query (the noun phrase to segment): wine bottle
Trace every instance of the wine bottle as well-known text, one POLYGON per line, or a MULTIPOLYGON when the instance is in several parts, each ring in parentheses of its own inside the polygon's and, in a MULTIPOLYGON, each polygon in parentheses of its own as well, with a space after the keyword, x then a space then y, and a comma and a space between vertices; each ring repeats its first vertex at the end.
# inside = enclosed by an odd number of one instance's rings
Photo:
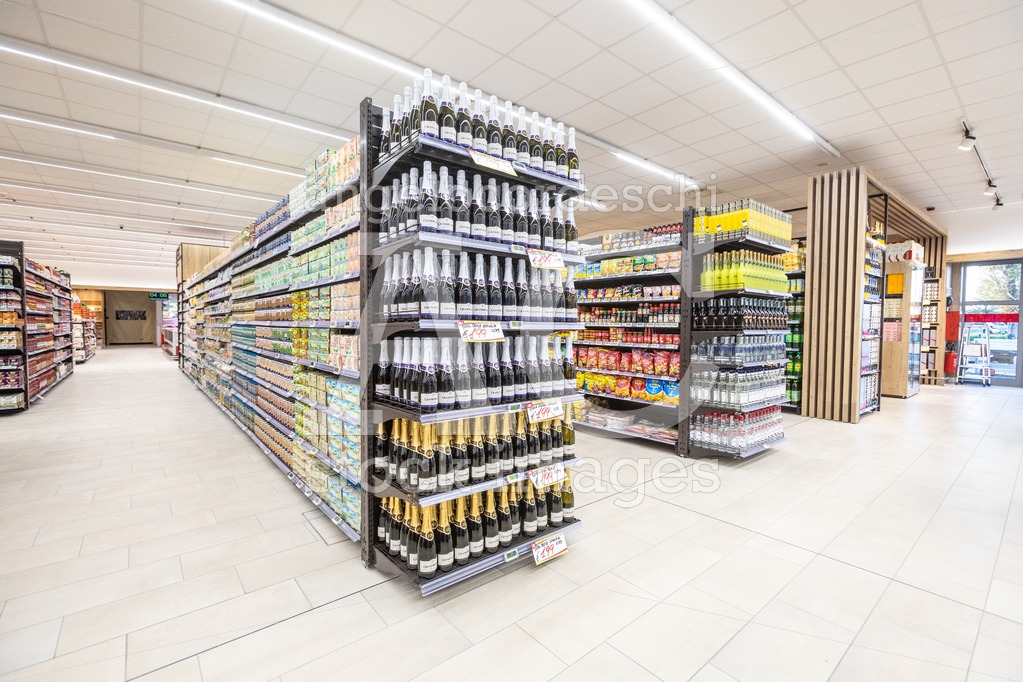
POLYGON ((422 529, 420 517, 420 507, 413 505, 411 510, 409 531, 406 542, 406 565, 409 570, 414 572, 418 572, 418 567, 419 549, 422 529))
POLYGON ((380 353, 378 362, 376 368, 375 395, 381 397, 389 397, 391 393, 391 374, 390 363, 388 355, 388 345, 387 340, 382 340, 380 346, 380 353))
POLYGON ((388 538, 388 552, 390 556, 395 557, 400 556, 401 537, 404 526, 403 519, 402 502, 396 498, 392 498, 391 521, 391 529, 388 538))
POLYGON ((482 183, 482 179, 479 174, 475 174, 473 180, 473 189, 472 200, 470 208, 470 236, 475 239, 486 240, 487 232, 486 213, 483 196, 482 183))
POLYGON ((561 194, 555 195, 554 211, 554 215, 552 223, 553 235, 553 250, 561 252, 565 252, 567 247, 566 242, 566 228, 563 217, 562 200, 561 194))
POLYGON ((390 398, 397 402, 404 402, 403 383, 405 379, 406 362, 404 353, 405 347, 404 338, 398 337, 393 340, 394 348, 394 359, 391 368, 391 387, 390 398))
POLYGON ((557 125, 555 140, 556 164, 556 176, 563 178, 568 178, 568 158, 567 149, 565 145, 565 134, 564 123, 560 122, 557 125))
POLYGON ((394 420, 391 422, 390 445, 388 455, 388 479, 395 483, 398 479, 399 463, 403 456, 403 450, 404 446, 401 440, 401 436, 402 420, 394 420))
POLYGON ((512 367, 514 379, 514 402, 521 402, 527 399, 527 387, 528 381, 526 371, 526 362, 523 347, 523 337, 519 336, 515 338, 515 347, 512 367))
POLYGON ((442 572, 449 572, 454 567, 454 555, 453 534, 451 524, 451 501, 446 501, 439 504, 439 517, 438 524, 435 530, 437 551, 437 561, 438 569, 442 572))
POLYGON ((419 78, 415 78, 413 82, 413 87, 412 108, 410 114, 410 130, 411 134, 418 134, 421 130, 421 122, 423 86, 423 81, 419 78))
POLYGON ((436 492, 438 488, 438 463, 435 455, 436 441, 434 433, 435 425, 422 425, 423 437, 422 452, 419 464, 419 476, 418 489, 421 494, 430 494, 436 492))
POLYGON ((503 147, 502 143, 503 137, 499 116, 497 96, 491 95, 489 102, 489 118, 487 130, 487 153, 491 156, 502 159, 503 147))
POLYGON ((500 281, 499 264, 497 256, 492 255, 490 258, 490 264, 487 282, 487 295, 488 299, 487 314, 487 319, 497 321, 503 320, 503 294, 500 281))
POLYGON ((439 109, 437 101, 433 93, 432 71, 429 69, 424 69, 423 86, 423 93, 421 109, 421 118, 420 129, 423 135, 435 138, 439 136, 439 109))
POLYGON ((421 231, 436 232, 438 229, 437 202, 433 180, 432 165, 431 161, 423 161, 423 174, 419 199, 418 219, 421 231))
POLYGON ((579 160, 576 150, 575 131, 575 127, 570 127, 568 131, 568 142, 566 151, 568 171, 568 178, 575 181, 581 180, 581 175, 579 167, 579 160))
POLYGON ((519 107, 518 112, 518 125, 516 133, 516 162, 527 167, 530 165, 530 140, 526 130, 527 122, 526 111, 524 107, 519 107))
POLYGON ((499 476, 506 476, 514 473, 514 463, 511 439, 511 414, 506 412, 499 417, 500 424, 497 438, 498 440, 498 458, 500 466, 499 476))
POLYGON ((455 287, 450 263, 451 255, 448 249, 444 249, 441 253, 441 274, 438 284, 439 318, 445 320, 453 320, 457 319, 457 309, 455 301, 455 287))
POLYGON ((463 251, 459 256, 459 270, 458 277, 455 287, 455 306, 457 318, 463 320, 474 320, 473 294, 472 281, 470 278, 469 253, 463 251))
POLYGON ((404 99, 402 109, 403 114, 402 119, 401 137, 403 142, 410 139, 412 130, 411 125, 412 101, 412 88, 407 85, 404 89, 404 99))
POLYGON ((541 247, 545 250, 554 250, 554 237, 553 226, 550 215, 549 192, 543 192, 541 196, 540 207, 540 219, 541 247))
POLYGON ((482 93, 478 88, 474 92, 474 109, 472 119, 472 150, 481 153, 487 153, 487 123, 483 113, 483 104, 482 93))
POLYGON ((575 439, 575 431, 572 425, 571 410, 566 410, 562 423, 562 428, 564 447, 564 458, 567 460, 575 458, 576 454, 575 439))
POLYGON ((539 115, 536 111, 532 113, 530 136, 530 158, 529 165, 531 169, 542 171, 544 159, 543 154, 543 143, 540 132, 539 121, 539 115))
POLYGON ((400 146, 403 140, 402 122, 404 110, 401 95, 395 94, 394 98, 391 122, 391 128, 389 136, 389 146, 391 151, 400 146))
POLYGON ((548 270, 540 270, 539 277, 541 286, 540 290, 541 298, 541 317, 544 322, 553 322, 554 318, 554 298, 548 270))
POLYGON ((528 468, 528 450, 526 428, 526 416, 525 412, 521 411, 517 413, 515 431, 512 437, 513 467, 515 472, 525 472, 528 468))
POLYGON ((541 457, 539 428, 536 422, 528 425, 526 433, 527 455, 527 468, 532 469, 541 465, 541 457))
POLYGON ((420 390, 422 379, 422 345, 423 339, 415 336, 412 340, 412 352, 408 375, 408 401, 411 406, 415 407, 419 407, 420 403, 420 390))
POLYGON ((467 345, 463 340, 458 340, 457 356, 454 371, 454 380, 455 404, 457 409, 466 409, 472 406, 472 389, 471 370, 469 362, 467 345))
POLYGON ((513 539, 519 536, 522 532, 522 517, 520 503, 520 490, 521 482, 508 485, 509 491, 509 507, 510 531, 513 539))
POLYGON ((552 438, 550 430, 551 424, 551 420, 546 420, 537 424, 537 428, 539 443, 539 449, 540 465, 545 466, 553 463, 553 453, 552 438))
POLYGON ((384 283, 381 290, 381 317, 383 321, 390 321, 394 315, 395 274, 396 265, 400 265, 398 258, 398 254, 394 254, 385 260, 385 264, 384 283))
POLYGON ((503 182, 501 189, 501 202, 499 207, 500 239, 501 243, 509 245, 514 243, 514 215, 511 205, 511 191, 509 183, 503 182))
POLYGON ((402 173, 401 178, 401 183, 399 187, 397 213, 397 236, 401 236, 405 234, 407 221, 408 203, 409 173, 402 173))
POLYGON ((469 535, 466 516, 466 498, 458 498, 455 502, 455 518, 452 530, 455 563, 460 566, 466 564, 470 557, 469 535))
POLYGON ((552 448, 552 462, 560 462, 564 460, 564 448, 562 419, 556 418, 551 423, 550 429, 552 448))
POLYGON ((493 489, 491 489, 486 492, 486 503, 485 512, 483 517, 484 535, 484 548, 487 553, 496 553, 500 544, 499 527, 493 489))
POLYGON ((412 319, 418 319, 421 314, 421 303, 423 299, 423 255, 421 250, 417 249, 412 252, 412 273, 410 281, 410 286, 407 295, 407 316, 412 319))
MULTIPOLYGON (((547 530, 549 523, 549 511, 547 503, 547 490, 545 485, 535 489, 534 493, 536 504, 537 526, 537 532, 542 533, 547 530)), ((528 484, 532 486, 532 481, 528 484)))
POLYGON ((498 438, 498 428, 496 415, 489 415, 487 418, 487 426, 484 437, 485 476, 487 480, 497 478, 500 474, 500 458, 498 438))
POLYGON ((491 342, 485 345, 488 346, 486 366, 486 376, 488 403, 492 406, 501 405, 503 395, 502 391, 500 365, 496 342, 491 342))
POLYGON ((391 197, 391 189, 388 185, 381 188, 381 211, 378 226, 378 242, 382 244, 387 242, 388 238, 388 226, 390 223, 390 217, 392 204, 391 197))
POLYGON ((563 501, 563 496, 559 483, 555 483, 550 486, 548 493, 547 502, 550 526, 555 527, 559 527, 564 524, 563 501))
POLYGON ((499 503, 496 512, 498 542, 501 547, 507 547, 511 545, 512 538, 511 527, 511 514, 509 502, 509 495, 507 486, 502 486, 500 489, 499 503))
POLYGON ((423 370, 421 374, 421 386, 419 395, 420 403, 420 411, 424 414, 432 414, 437 412, 439 401, 439 397, 436 362, 434 352, 435 339, 425 339, 423 370))
POLYGON ((436 230, 440 233, 449 235, 454 234, 454 221, 455 213, 450 190, 450 180, 446 166, 441 166, 439 172, 439 188, 437 200, 437 225, 436 230))
POLYGON ((412 516, 412 504, 405 504, 404 509, 402 525, 400 533, 400 541, 399 556, 401 561, 407 564, 409 551, 408 553, 409 538, 411 530, 412 516))
POLYGON ((401 183, 399 179, 393 179, 390 197, 391 206, 388 215, 387 232, 389 241, 396 239, 400 231, 402 216, 401 191, 401 183))
POLYGON ((401 262, 400 275, 395 273, 396 282, 395 299, 396 303, 392 305, 392 316, 399 320, 406 319, 411 316, 412 308, 412 301, 409 299, 412 292, 412 254, 408 252, 401 253, 401 262))
POLYGON ((454 205, 454 231, 456 236, 463 237, 469 237, 471 234, 471 219, 470 206, 468 200, 468 192, 465 175, 465 171, 459 169, 456 176, 456 185, 454 205))
POLYGON ((530 282, 530 316, 533 321, 543 321, 544 317, 543 300, 542 292, 540 282, 540 269, 533 269, 531 273, 530 282))
POLYGON ((513 120, 513 109, 510 101, 505 101, 505 113, 504 124, 502 134, 502 156, 506 161, 513 162, 517 161, 517 143, 516 132, 513 120))
POLYGON ((376 538, 378 543, 383 543, 385 547, 388 545, 388 532, 390 521, 386 500, 381 500, 380 505, 380 510, 377 515, 376 532, 376 538))
POLYGON ((552 396, 552 372, 547 337, 545 336, 537 340, 540 346, 538 351, 539 359, 539 392, 541 400, 552 396))
POLYGON ((438 570, 438 555, 437 540, 435 532, 435 522, 433 516, 435 507, 429 506, 423 508, 422 528, 418 552, 419 556, 419 564, 418 573, 420 578, 427 580, 434 577, 438 570))
POLYGON ((526 387, 527 395, 527 400, 536 400, 540 399, 540 370, 536 347, 536 337, 526 337, 526 373, 527 383, 526 387))
POLYGON ((454 489, 454 475, 453 454, 451 443, 450 422, 445 421, 436 425, 436 439, 434 443, 434 459, 436 463, 436 474, 437 478, 436 491, 441 492, 446 492, 454 489))
POLYGON ((536 500, 534 494, 534 489, 531 481, 528 480, 524 482, 525 492, 525 497, 522 506, 522 533, 527 537, 533 537, 537 534, 538 524, 536 500))
MULTIPOLYGON (((409 444, 407 448, 408 456, 405 462, 405 467, 407 471, 407 479, 404 484, 410 492, 418 492, 419 486, 420 460, 422 456, 422 445, 421 441, 422 429, 422 425, 418 422, 411 422, 411 434, 409 444)), ((401 462, 399 462, 399 482, 401 482, 401 462)))
POLYGON ((405 233, 411 233, 418 232, 419 228, 419 190, 420 184, 418 168, 412 167, 409 172, 408 198, 406 203, 405 222, 405 233))
POLYGON ((373 473, 382 479, 387 479, 389 467, 388 454, 388 435, 382 422, 377 425, 377 432, 373 442, 373 473))
POLYGON ((472 125, 468 92, 466 83, 461 82, 459 88, 459 102, 458 109, 456 113, 456 125, 457 129, 456 138, 456 143, 460 146, 467 149, 472 147, 472 125))
POLYGON ((440 340, 441 345, 440 360, 437 373, 438 395, 438 411, 447 411, 455 408, 456 398, 454 371, 450 349, 450 338, 445 337, 440 340))
POLYGON ((489 179, 488 184, 485 210, 486 232, 486 240, 493 243, 500 243, 501 239, 501 224, 496 179, 489 179))
POLYGON ((543 171, 550 174, 556 174, 557 170, 557 161, 553 135, 552 121, 550 117, 546 117, 543 130, 542 152, 543 156, 543 171))
POLYGON ((470 368, 472 407, 483 407, 489 405, 485 362, 481 343, 476 343, 473 352, 472 362, 470 368))
POLYGON ((475 493, 471 495, 469 516, 467 520, 469 535, 469 549, 471 557, 477 558, 483 555, 484 551, 484 537, 482 513, 482 502, 481 493, 475 493))
POLYGON ((501 344, 502 345, 500 365, 501 403, 510 403, 515 402, 515 387, 514 370, 512 365, 511 350, 511 338, 505 338, 501 344))
POLYGON ((519 319, 517 303, 517 293, 513 278, 512 258, 509 256, 504 259, 503 276, 501 287, 502 309, 502 319, 506 321, 513 321, 519 319))
POLYGON ((527 216, 527 206, 525 196, 525 188, 521 185, 517 185, 515 189, 514 218, 514 234, 513 238, 514 244, 521 246, 529 246, 529 220, 527 216))
POLYGON ((574 267, 570 265, 567 269, 568 275, 564 290, 565 294, 565 298, 566 320, 574 322, 578 320, 578 298, 577 293, 574 287, 574 267))
POLYGON ((486 456, 483 438, 483 427, 482 418, 476 417, 469 420, 470 428, 468 447, 470 466, 470 479, 471 483, 478 483, 486 480, 486 456))
POLYGON ((531 188, 530 193, 528 215, 528 247, 539 249, 542 245, 542 240, 540 228, 540 222, 539 205, 536 190, 531 188))
POLYGON ((564 358, 564 371, 565 393, 571 393, 575 392, 577 387, 576 372, 576 367, 571 337, 566 339, 566 348, 564 358))
POLYGON ((562 352, 562 339, 558 336, 553 336, 553 348, 551 364, 551 368, 552 396, 561 396, 571 392, 565 387, 564 372, 564 358, 562 352))
POLYGON ((457 143, 457 137, 456 116, 451 94, 451 81, 448 75, 442 76, 442 92, 438 115, 439 119, 440 137, 446 142, 453 143, 457 143))
POLYGON ((554 283, 552 287, 553 301, 553 318, 555 322, 565 322, 568 318, 568 314, 566 306, 565 291, 561 273, 561 270, 554 270, 554 283))
POLYGON ((563 522, 566 524, 573 522, 575 520, 574 497, 574 493, 571 487, 570 472, 566 470, 566 477, 562 485, 562 500, 563 522))
POLYGON ((515 284, 517 318, 523 321, 532 321, 532 310, 530 306, 530 289, 528 280, 526 276, 526 261, 523 259, 519 259, 517 265, 516 283, 515 284))
POLYGON ((455 439, 452 445, 452 467, 454 474, 454 484, 456 488, 461 488, 469 484, 470 478, 470 468, 469 449, 465 431, 465 420, 457 420, 456 425, 456 434, 455 439))
POLYGON ((440 317, 440 288, 435 269, 435 260, 432 247, 427 246, 424 250, 424 262, 423 275, 421 283, 421 298, 419 304, 419 318, 424 319, 436 319, 440 317))

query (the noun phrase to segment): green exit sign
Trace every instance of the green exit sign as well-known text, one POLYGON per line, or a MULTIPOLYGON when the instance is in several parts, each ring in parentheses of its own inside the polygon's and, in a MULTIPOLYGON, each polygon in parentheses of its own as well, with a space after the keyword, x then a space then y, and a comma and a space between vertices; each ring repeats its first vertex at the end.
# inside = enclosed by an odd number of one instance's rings
POLYGON ((154 300, 168 300, 169 296, 169 292, 149 292, 149 299, 154 300))

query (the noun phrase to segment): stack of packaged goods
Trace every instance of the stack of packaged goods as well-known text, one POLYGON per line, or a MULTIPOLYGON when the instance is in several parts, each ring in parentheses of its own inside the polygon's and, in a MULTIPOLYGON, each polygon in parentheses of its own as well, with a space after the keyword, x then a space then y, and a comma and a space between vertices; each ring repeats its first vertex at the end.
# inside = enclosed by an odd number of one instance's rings
POLYGON ((747 238, 751 238, 772 244, 787 247, 792 239, 792 220, 791 215, 750 199, 746 199, 721 205, 698 209, 694 221, 694 236, 697 244, 713 244, 717 242, 747 238))

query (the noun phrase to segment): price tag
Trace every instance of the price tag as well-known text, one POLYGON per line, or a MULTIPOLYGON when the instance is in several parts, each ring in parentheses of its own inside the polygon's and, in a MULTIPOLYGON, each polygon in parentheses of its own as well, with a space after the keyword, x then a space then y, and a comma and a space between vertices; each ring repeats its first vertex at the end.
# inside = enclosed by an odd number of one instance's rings
POLYGON ((535 268, 552 269, 561 269, 565 267, 564 261, 561 253, 557 252, 534 249, 527 249, 531 266, 535 268))
POLYGON ((287 475, 288 479, 291 481, 293 481, 295 477, 295 475, 293 472, 289 472, 287 475))
POLYGON ((520 472, 507 475, 506 478, 507 483, 515 483, 524 480, 526 476, 524 472, 520 472))
POLYGON ((526 247, 519 245, 512 245, 509 247, 511 253, 521 255, 526 255, 526 247))
POLYGON ((564 407, 560 398, 553 398, 544 400, 528 402, 526 405, 528 422, 533 423, 556 418, 560 418, 564 416, 564 407))
POLYGON ((558 534, 532 544, 532 550, 535 564, 539 565, 559 556, 568 551, 567 543, 563 533, 558 534))
POLYGON ((468 151, 474 163, 479 166, 495 171, 517 176, 515 169, 510 162, 504 159, 493 157, 487 154, 472 150, 468 151))
POLYGON ((504 553, 504 559, 506 563, 514 560, 519 557, 519 553, 517 547, 509 550, 504 553))
POLYGON ((458 324, 459 331, 463 340, 467 342, 490 342, 503 340, 505 338, 500 322, 467 322, 459 319, 458 324))
POLYGON ((566 475, 563 463, 560 462, 535 469, 528 472, 529 477, 536 488, 540 488, 551 485, 565 479, 566 475))
POLYGON ((317 497, 313 499, 313 501, 316 506, 320 506, 322 504, 322 500, 319 498, 317 497))
POLYGON ((332 518, 332 522, 336 525, 340 522, 341 518, 339 514, 337 514, 332 518))

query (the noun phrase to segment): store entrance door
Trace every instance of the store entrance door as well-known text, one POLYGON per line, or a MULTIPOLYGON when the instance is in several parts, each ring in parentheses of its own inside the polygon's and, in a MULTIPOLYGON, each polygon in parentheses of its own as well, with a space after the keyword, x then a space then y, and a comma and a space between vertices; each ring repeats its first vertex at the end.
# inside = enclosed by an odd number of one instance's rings
POLYGON ((154 304, 150 299, 147 292, 131 291, 119 291, 107 290, 105 294, 104 310, 107 341, 109 345, 132 344, 156 344, 156 322, 154 304))
POLYGON ((970 263, 964 267, 962 300, 963 324, 974 324, 983 323, 987 325, 990 338, 990 364, 993 374, 991 383, 1019 387, 1023 386, 1023 372, 1019 359, 1023 354, 1023 341, 1019 334, 1021 318, 1020 292, 1023 281, 1023 260, 970 263))

